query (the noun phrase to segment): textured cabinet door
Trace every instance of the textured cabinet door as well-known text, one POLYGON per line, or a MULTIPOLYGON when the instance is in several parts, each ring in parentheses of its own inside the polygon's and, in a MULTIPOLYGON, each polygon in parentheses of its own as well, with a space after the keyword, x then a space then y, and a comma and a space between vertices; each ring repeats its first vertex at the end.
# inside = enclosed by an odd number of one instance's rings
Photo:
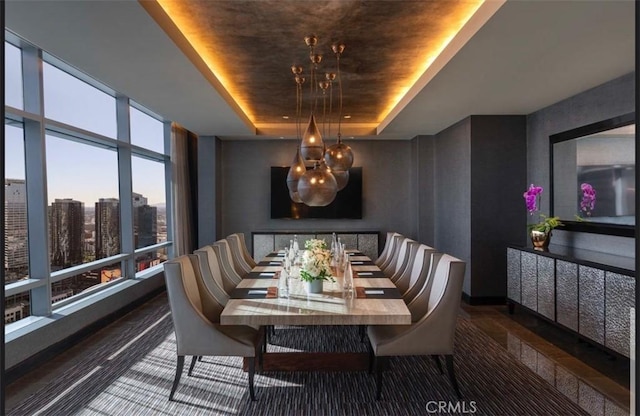
POLYGON ((578 266, 577 264, 561 260, 556 260, 556 295, 557 317, 557 322, 564 326, 578 332, 578 266))
POLYGON ((370 259, 375 260, 378 258, 378 234, 358 234, 357 239, 357 246, 358 250, 369 257, 370 259))
POLYGON ((521 292, 522 300, 521 304, 537 312, 537 255, 529 252, 521 252, 521 292))
POLYGON ((268 254, 274 251, 274 234, 253 234, 253 256, 256 261, 260 261, 268 254))
POLYGON ((605 280, 604 271, 587 266, 579 265, 579 333, 599 343, 604 345, 604 330, 605 304, 604 306, 605 280))
POLYGON ((630 357, 630 311, 635 305, 635 279, 629 276, 610 272, 606 272, 605 275, 605 346, 627 357, 630 357))
POLYGON ((507 294, 508 298, 518 303, 521 303, 521 251, 511 248, 507 248, 507 294))
MULTIPOLYGON (((278 250, 284 249, 285 247, 289 247, 290 243, 294 238, 295 234, 276 234, 274 238, 275 244, 275 249, 278 250)), ((297 238, 299 249, 303 250, 305 246, 305 242, 308 240, 313 239, 317 236, 314 234, 297 234, 297 238)))
POLYGON ((337 234, 338 237, 341 242, 341 243, 345 244, 346 249, 357 249, 358 247, 358 241, 357 243, 358 235, 356 234, 337 234))
POLYGON ((548 318, 555 321, 555 259, 544 256, 537 256, 537 312, 548 318))

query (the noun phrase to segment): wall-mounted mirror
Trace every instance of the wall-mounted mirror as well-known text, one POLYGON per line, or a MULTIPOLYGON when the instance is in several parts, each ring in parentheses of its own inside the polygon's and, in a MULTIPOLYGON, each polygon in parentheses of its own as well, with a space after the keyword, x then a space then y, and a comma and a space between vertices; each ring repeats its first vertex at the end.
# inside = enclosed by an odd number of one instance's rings
POLYGON ((560 218, 565 225, 564 230, 598 233, 633 237, 635 228, 635 114, 632 113, 550 136, 551 148, 551 203, 552 215, 560 218))

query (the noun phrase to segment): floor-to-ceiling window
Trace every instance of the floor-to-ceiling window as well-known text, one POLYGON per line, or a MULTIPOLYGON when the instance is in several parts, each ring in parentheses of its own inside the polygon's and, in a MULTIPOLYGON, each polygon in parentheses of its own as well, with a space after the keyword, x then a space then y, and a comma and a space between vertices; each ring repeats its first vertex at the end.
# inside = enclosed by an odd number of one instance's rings
POLYGON ((8 31, 5 46, 5 117, 6 155, 4 162, 5 176, 5 219, 5 323, 12 323, 33 316, 47 316, 60 307, 131 278, 143 277, 158 270, 171 254, 171 218, 167 213, 170 197, 169 122, 138 103, 21 39, 8 31))

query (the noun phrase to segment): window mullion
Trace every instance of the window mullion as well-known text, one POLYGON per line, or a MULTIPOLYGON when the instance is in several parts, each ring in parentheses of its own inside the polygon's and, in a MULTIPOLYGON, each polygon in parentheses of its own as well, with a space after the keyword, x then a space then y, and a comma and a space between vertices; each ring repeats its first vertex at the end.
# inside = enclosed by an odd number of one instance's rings
POLYGON ((133 255, 135 248, 134 239, 134 235, 132 175, 132 168, 130 138, 130 126, 129 101, 127 97, 116 95, 116 102, 117 129, 118 147, 118 163, 119 185, 120 213, 120 220, 121 252, 127 254, 132 254, 128 259, 122 262, 122 270, 124 278, 133 278, 135 275, 135 259, 133 255))
POLYGON ((39 120, 25 120, 24 124, 25 146, 25 165, 27 184, 27 208, 28 222, 29 272, 30 278, 47 280, 47 284, 31 290, 30 302, 31 314, 38 316, 46 316, 51 314, 51 297, 49 247, 47 182, 46 171, 46 158, 44 120, 43 82, 42 71, 42 52, 36 48, 25 46, 23 52, 24 107, 26 111, 40 116, 39 120))
MULTIPOLYGON (((172 162, 165 160, 164 166, 165 172, 165 186, 166 204, 165 206, 166 212, 167 241, 174 241, 174 232, 173 205, 172 200, 173 202, 172 171, 172 162)), ((171 122, 164 122, 164 151, 166 155, 171 155, 171 134, 172 136, 171 122)), ((172 244, 168 249, 167 255, 169 260, 175 257, 175 244, 172 244)))

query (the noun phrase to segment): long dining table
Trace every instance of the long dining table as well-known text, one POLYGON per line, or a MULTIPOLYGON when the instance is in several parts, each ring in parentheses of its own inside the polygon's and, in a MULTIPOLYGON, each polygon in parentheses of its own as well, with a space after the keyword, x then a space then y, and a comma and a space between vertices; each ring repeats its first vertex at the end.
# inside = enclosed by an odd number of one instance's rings
MULTIPOLYGON (((353 273, 354 290, 350 293, 343 290, 343 276, 338 272, 334 282, 324 281, 322 294, 307 294, 303 282, 296 278, 291 277, 288 297, 279 296, 279 278, 282 271, 283 252, 274 252, 267 255, 233 290, 220 318, 221 325, 277 326, 336 325, 411 325, 411 314, 393 282, 365 255, 356 251, 349 251, 353 273)), ((289 353, 271 353, 267 350, 263 357, 263 371, 284 370, 363 370, 368 368, 368 354, 354 352, 328 353, 308 351, 289 353)))

